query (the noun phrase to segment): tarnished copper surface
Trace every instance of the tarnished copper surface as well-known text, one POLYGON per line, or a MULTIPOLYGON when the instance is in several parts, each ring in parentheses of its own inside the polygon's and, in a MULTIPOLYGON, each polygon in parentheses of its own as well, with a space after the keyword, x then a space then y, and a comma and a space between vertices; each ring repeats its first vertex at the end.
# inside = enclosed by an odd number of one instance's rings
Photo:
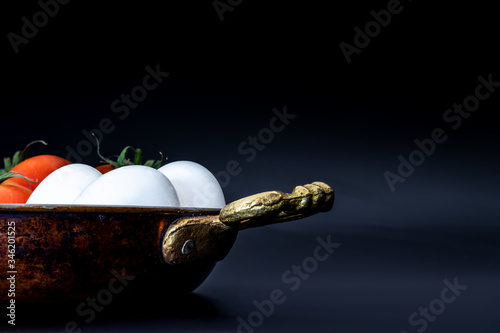
POLYGON ((7 297, 9 271, 8 262, 8 224, 15 224, 15 290, 15 301, 46 301, 85 297, 96 292, 114 278, 116 273, 137 277, 144 283, 154 282, 159 286, 172 283, 176 283, 176 290, 192 291, 209 274, 214 264, 206 262, 195 265, 185 265, 174 267, 164 261, 161 251, 161 242, 164 231, 171 223, 181 217, 218 214, 218 210, 198 209, 136 208, 132 207, 82 207, 75 206, 53 207, 10 205, 0 205, 0 279, 1 289, 0 300, 5 301, 7 297))

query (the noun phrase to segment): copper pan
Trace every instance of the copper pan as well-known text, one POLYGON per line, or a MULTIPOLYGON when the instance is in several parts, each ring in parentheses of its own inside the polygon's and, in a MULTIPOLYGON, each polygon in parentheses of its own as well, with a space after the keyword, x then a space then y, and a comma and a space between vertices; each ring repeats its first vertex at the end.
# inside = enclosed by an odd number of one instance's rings
POLYGON ((0 301, 5 302, 15 298, 15 302, 44 302, 82 299, 105 288, 114 292, 129 284, 150 291, 160 287, 167 287, 176 292, 189 292, 199 286, 211 272, 216 262, 224 259, 236 240, 238 232, 248 228, 300 219, 333 208, 334 192, 327 184, 316 182, 302 186, 297 186, 291 194, 275 191, 261 193, 232 202, 221 209, 107 206, 43 205, 0 205, 0 280, 1 288, 0 301))

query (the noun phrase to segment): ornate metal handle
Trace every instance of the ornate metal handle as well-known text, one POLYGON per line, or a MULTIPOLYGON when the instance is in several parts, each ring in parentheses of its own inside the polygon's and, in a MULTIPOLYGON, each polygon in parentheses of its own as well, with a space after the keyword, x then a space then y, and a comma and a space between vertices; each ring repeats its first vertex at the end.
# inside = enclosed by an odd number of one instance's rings
POLYGON ((218 261, 223 259, 228 253, 235 241, 238 231, 249 228, 300 219, 317 213, 329 211, 333 207, 334 197, 334 190, 326 184, 321 182, 314 182, 302 186, 298 186, 289 194, 279 191, 269 191, 243 198, 226 205, 217 216, 203 216, 182 218, 171 224, 163 236, 162 253, 166 262, 170 264, 183 264, 201 261, 218 261))
POLYGON ((219 216, 222 223, 236 228, 240 230, 252 227, 257 227, 269 224, 277 223, 300 219, 321 212, 326 212, 332 208, 334 200, 334 192, 332 188, 323 182, 312 182, 314 183, 296 187, 291 194, 284 193, 280 191, 271 191, 253 195, 233 202, 225 206, 221 211, 219 216))

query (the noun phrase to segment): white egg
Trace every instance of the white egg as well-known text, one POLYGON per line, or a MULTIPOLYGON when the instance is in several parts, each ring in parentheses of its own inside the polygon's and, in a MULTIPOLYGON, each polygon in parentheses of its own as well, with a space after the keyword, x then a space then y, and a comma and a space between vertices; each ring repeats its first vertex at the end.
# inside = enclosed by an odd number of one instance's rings
POLYGON ((139 165, 131 165, 118 168, 108 172, 92 183, 73 201, 74 204, 97 205, 115 205, 138 206, 162 206, 179 207, 179 201, 174 187, 167 177, 157 170, 150 167, 139 165))
POLYGON ((225 200, 224 195, 219 183, 215 177, 208 169, 197 163, 189 161, 176 161, 165 165, 158 170, 166 176, 172 183, 178 195, 181 207, 217 208, 221 208, 225 206, 225 200))
POLYGON ((27 204, 71 204, 76 198, 86 187, 97 179, 103 175, 93 167, 87 165, 75 163, 64 166, 51 173, 40 183, 27 200, 27 204))

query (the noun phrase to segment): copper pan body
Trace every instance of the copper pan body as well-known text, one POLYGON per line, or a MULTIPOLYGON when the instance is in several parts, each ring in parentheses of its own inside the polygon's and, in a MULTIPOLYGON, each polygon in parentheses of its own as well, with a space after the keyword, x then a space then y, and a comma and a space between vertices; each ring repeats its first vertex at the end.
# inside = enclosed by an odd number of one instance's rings
POLYGON ((74 299, 82 299, 104 288, 114 288, 118 290, 121 285, 141 284, 141 288, 153 289, 168 286, 179 292, 193 291, 209 274, 215 265, 215 261, 197 262, 192 264, 168 265, 162 257, 161 246, 163 234, 174 221, 186 217, 218 215, 219 210, 194 208, 190 209, 126 207, 52 206, 0 205, 0 282, 2 291, 0 301, 7 301, 14 298, 18 302, 56 301, 74 299), (11 287, 15 287, 14 295, 8 293, 11 287), (14 256, 9 256, 15 247, 14 256), (16 282, 11 283, 13 276, 16 282))

